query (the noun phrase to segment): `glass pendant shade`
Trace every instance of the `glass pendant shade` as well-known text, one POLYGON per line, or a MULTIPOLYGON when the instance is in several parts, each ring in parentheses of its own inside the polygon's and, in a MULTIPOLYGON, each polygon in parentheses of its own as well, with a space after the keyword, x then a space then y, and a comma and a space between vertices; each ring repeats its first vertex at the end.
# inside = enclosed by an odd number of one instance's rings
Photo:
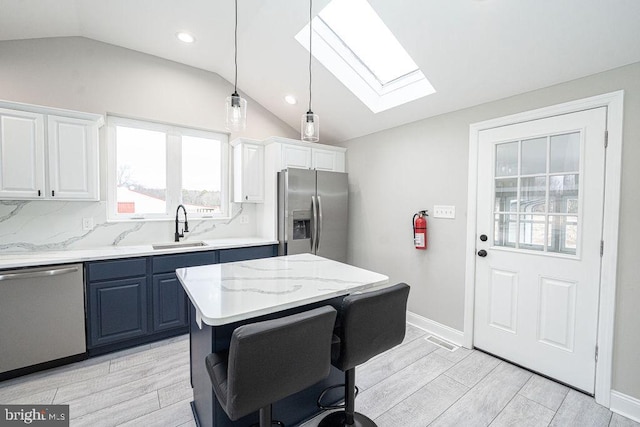
POLYGON ((302 141, 315 142, 319 141, 319 117, 316 113, 315 115, 310 109, 307 113, 303 114, 301 121, 301 137, 302 141))
POLYGON ((226 98, 226 121, 225 126, 227 130, 236 131, 244 130, 246 126, 246 118, 247 102, 244 98, 240 97, 238 93, 234 92, 233 94, 226 98))

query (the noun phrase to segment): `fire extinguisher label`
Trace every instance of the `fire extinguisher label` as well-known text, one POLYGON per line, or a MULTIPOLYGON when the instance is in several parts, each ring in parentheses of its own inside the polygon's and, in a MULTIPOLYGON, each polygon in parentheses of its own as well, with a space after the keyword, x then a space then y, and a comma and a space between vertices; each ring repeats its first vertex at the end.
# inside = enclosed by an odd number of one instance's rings
POLYGON ((414 243, 416 247, 424 247, 425 245, 425 234, 421 233, 417 233, 414 238, 414 243))

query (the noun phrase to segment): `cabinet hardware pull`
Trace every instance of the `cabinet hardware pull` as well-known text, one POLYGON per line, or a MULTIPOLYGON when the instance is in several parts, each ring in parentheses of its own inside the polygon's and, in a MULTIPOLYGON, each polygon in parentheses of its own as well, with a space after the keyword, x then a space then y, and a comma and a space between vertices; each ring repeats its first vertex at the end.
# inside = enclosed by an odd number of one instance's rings
POLYGON ((17 279, 35 278, 40 277, 56 276, 78 271, 78 267, 68 267, 66 268, 54 269, 41 271, 29 272, 24 272, 1 274, 0 277, 0 281, 6 280, 17 279))
POLYGON ((53 189, 51 193, 52 197, 55 196, 55 192, 53 189))
POLYGON ((41 194, 41 190, 38 190, 38 195, 40 198, 41 194))

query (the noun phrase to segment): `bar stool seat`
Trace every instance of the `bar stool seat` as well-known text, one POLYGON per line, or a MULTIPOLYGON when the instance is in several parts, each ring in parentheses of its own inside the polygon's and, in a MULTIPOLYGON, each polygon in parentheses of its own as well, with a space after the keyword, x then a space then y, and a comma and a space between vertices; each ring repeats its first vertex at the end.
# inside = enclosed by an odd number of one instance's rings
MULTIPOLYGON (((403 282, 393 286, 376 291, 350 295, 344 298, 339 309, 332 351, 332 365, 345 372, 345 399, 344 410, 330 413, 321 420, 318 427, 349 426, 377 426, 371 419, 360 413, 355 412, 355 367, 367 361, 373 357, 396 346, 404 340, 406 325, 406 308, 410 287, 403 282)), ((318 406, 325 408, 319 401, 327 390, 318 398, 318 406)))
POLYGON ((330 361, 332 334, 337 311, 329 305, 305 312, 277 319, 240 326, 233 331, 229 351, 208 354, 205 360, 206 368, 211 380, 214 392, 221 406, 230 419, 234 421, 260 410, 260 427, 266 427, 272 425, 271 404, 308 387, 327 377, 330 371, 330 361))

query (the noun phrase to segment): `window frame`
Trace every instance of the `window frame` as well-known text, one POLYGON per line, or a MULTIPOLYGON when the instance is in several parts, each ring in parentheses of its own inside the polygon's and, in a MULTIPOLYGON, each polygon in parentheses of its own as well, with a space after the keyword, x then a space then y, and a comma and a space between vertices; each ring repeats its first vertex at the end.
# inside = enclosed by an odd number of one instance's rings
POLYGON ((231 211, 230 148, 228 133, 220 132, 146 120, 136 119, 114 115, 107 115, 107 222, 134 221, 174 221, 177 207, 182 203, 182 137, 186 136, 213 139, 220 141, 221 193, 220 197, 221 213, 204 213, 192 212, 188 213, 190 219, 209 220, 229 220, 231 211), (166 209, 165 213, 133 214, 117 213, 117 145, 116 126, 122 126, 165 133, 166 139, 166 172, 166 209))
MULTIPOLYGON (((333 30, 321 17, 322 10, 313 19, 313 56, 339 80, 375 114, 410 102, 437 92, 421 70, 417 69, 383 84, 356 53, 333 30)), ((294 37, 305 49, 309 50, 309 22, 294 37)))

